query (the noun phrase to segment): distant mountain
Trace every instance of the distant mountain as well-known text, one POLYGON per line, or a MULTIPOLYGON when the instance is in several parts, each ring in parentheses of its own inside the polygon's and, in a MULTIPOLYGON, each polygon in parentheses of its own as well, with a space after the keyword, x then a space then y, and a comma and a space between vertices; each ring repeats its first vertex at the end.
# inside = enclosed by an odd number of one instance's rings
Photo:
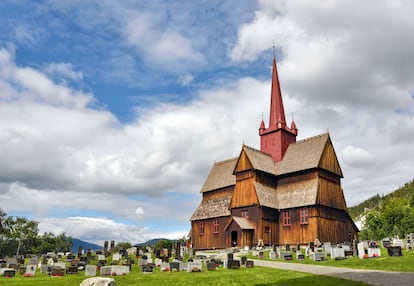
POLYGON ((152 247, 156 245, 160 240, 168 241, 172 241, 173 243, 177 241, 178 240, 174 240, 163 238, 157 238, 153 239, 146 241, 148 242, 138 243, 132 246, 139 247, 148 246, 152 246, 152 247))
POLYGON ((71 251, 73 253, 77 253, 80 245, 85 252, 89 249, 94 250, 102 250, 103 248, 103 246, 102 246, 84 241, 79 239, 73 238, 72 237, 72 241, 73 245, 71 251))

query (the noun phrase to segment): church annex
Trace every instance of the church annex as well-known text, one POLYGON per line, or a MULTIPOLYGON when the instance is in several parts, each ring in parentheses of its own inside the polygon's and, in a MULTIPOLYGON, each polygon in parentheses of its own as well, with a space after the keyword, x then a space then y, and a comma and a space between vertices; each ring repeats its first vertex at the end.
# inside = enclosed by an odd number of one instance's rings
POLYGON ((329 133, 322 134, 296 142, 298 130, 293 120, 289 128, 286 122, 275 57, 273 63, 269 127, 266 128, 262 119, 259 130, 261 145, 259 150, 243 145, 238 157, 215 163, 212 168, 201 190, 202 200, 191 218, 191 238, 194 249, 212 249, 234 247, 254 246, 261 242, 267 245, 276 244, 303 245, 318 239, 322 242, 340 243, 351 240, 358 231, 348 212, 341 184, 342 173, 329 133))

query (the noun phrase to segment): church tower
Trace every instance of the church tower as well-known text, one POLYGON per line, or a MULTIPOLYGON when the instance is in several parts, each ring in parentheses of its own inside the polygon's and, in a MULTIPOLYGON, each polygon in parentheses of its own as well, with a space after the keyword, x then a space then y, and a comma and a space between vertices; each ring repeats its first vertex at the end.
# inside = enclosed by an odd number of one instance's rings
POLYGON ((268 128, 265 128, 265 124, 263 118, 259 129, 259 133, 261 144, 260 150, 272 156, 274 162, 278 162, 282 160, 289 144, 296 142, 296 137, 298 133, 298 129, 297 129, 294 121, 292 119, 291 127, 287 127, 284 109, 276 63, 276 57, 273 58, 272 79, 269 124, 268 128))

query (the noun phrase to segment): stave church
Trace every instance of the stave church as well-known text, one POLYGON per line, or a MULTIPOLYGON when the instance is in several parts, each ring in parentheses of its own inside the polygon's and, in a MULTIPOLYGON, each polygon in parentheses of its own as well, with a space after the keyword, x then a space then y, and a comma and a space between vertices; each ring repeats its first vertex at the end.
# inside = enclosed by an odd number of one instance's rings
POLYGON ((342 172, 329 133, 325 133, 297 141, 298 130, 293 119, 289 127, 286 122, 281 90, 277 71, 276 58, 273 58, 269 123, 267 127, 262 119, 259 129, 260 150, 243 145, 238 157, 232 158, 214 163, 201 189, 201 202, 191 217, 191 240, 194 250, 265 245, 306 245, 317 239, 322 242, 341 243, 352 240, 359 232, 349 214, 341 184, 342 172))

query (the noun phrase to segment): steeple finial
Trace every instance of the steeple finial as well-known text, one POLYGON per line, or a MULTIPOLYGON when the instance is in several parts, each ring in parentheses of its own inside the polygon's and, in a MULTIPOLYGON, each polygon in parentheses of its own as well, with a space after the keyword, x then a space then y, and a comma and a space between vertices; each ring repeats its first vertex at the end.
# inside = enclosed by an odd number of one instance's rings
POLYGON ((286 125, 286 121, 282 98, 280 85, 278 75, 276 62, 276 58, 274 56, 273 61, 272 74, 271 97, 270 115, 269 128, 284 128, 286 125))

